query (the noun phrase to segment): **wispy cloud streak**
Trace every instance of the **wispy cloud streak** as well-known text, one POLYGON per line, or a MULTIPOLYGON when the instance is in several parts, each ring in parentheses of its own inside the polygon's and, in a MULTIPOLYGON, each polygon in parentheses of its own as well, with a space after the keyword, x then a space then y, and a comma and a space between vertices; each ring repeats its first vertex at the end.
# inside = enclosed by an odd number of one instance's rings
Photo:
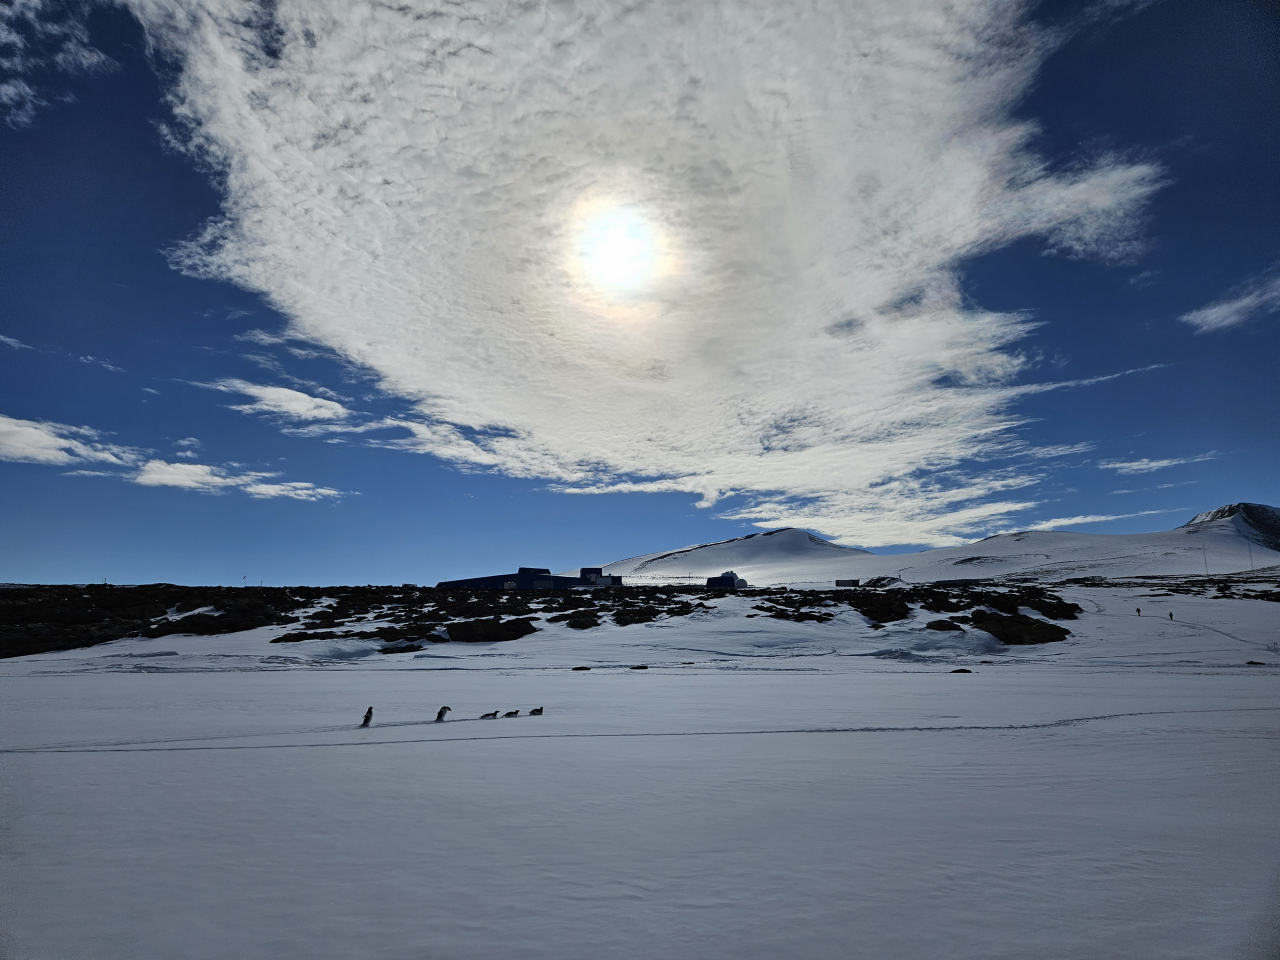
POLYGON ((1098 466, 1103 469, 1115 470, 1119 475, 1134 475, 1148 473, 1167 468, 1184 464, 1201 462, 1216 459, 1218 454, 1215 450, 1200 455, 1182 458, 1151 459, 1145 458, 1130 461, 1114 460, 1105 460, 1099 461, 1098 466))
POLYGON ((1187 508, 1151 510, 1119 515, 1089 515, 1051 519, 1027 528, 1031 531, 1043 531, 1054 530, 1061 527, 1090 524, 1146 516, 1181 512, 1185 512, 1187 508))
POLYGON ((104 441, 100 432, 87 427, 79 427, 44 421, 33 421, 14 418, 0 414, 0 460, 51 465, 67 465, 81 463, 101 463, 124 466, 138 462, 138 453, 134 449, 104 441))
POLYGON ((1252 279, 1234 291, 1226 298, 1208 306, 1182 315, 1181 320, 1196 328, 1196 333, 1207 333, 1234 327, 1261 316, 1280 312, 1280 265, 1265 276, 1252 279))
POLYGON ((154 459, 143 464, 137 472, 126 479, 136 484, 152 487, 173 487, 203 493, 218 493, 233 489, 239 489, 257 499, 283 498, 313 501, 343 497, 342 491, 305 482, 266 482, 280 474, 272 472, 250 472, 235 474, 223 468, 203 464, 175 463, 154 459))
MULTIPOLYGON (((222 466, 191 463, 173 463, 150 457, 147 450, 105 442, 100 432, 87 427, 13 418, 0 414, 0 461, 79 467, 66 473, 77 476, 111 477, 150 487, 172 487, 204 493, 216 493, 237 489, 257 499, 283 498, 314 501, 339 498, 347 494, 342 491, 308 482, 276 480, 277 472, 234 472, 222 466), (94 464, 118 468, 114 470, 87 469, 82 464, 94 464)), ((200 444, 196 438, 185 438, 175 444, 187 449, 177 456, 184 456, 200 444)))
POLYGON ((255 401, 247 404, 233 405, 229 408, 247 414, 257 414, 297 422, 324 421, 340 421, 346 419, 350 412, 342 404, 332 400, 312 396, 294 389, 275 386, 261 385, 238 379, 224 379, 216 382, 200 385, 225 392, 236 393, 252 397, 255 401))

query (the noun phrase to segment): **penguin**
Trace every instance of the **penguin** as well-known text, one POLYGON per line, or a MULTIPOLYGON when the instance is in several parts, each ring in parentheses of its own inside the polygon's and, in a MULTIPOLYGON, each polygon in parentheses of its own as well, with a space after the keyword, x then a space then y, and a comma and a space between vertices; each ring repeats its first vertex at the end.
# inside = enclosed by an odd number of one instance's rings
POLYGON ((366 712, 360 725, 362 727, 366 727, 370 724, 373 714, 373 708, 369 707, 366 712))
POLYGON ((1141 611, 1139 606, 1136 610, 1137 616, 1140 617, 1141 615, 1141 611))
POLYGON ((1170 622, 1171 621, 1173 621, 1174 617, 1172 612, 1170 610, 1169 615, 1170 622))
POLYGON ((483 715, 481 715, 480 719, 492 719, 497 718, 498 714, 497 710, 483 715))
POLYGON ((443 722, 447 713, 451 711, 451 708, 447 706, 442 706, 439 710, 435 719, 435 722, 443 722))
POLYGON ((543 707, 530 709, 529 714, 531 716, 539 716, 543 715, 544 709, 543 707))
POLYGON ((503 718, 513 718, 519 716, 519 710, 514 710, 505 713, 503 718))

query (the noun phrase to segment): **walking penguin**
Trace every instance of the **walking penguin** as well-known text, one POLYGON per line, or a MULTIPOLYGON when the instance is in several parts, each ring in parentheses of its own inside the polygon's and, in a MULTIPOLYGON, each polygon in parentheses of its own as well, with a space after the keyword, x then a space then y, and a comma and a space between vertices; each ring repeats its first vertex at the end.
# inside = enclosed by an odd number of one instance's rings
POLYGON ((530 716, 541 716, 543 713, 543 706, 538 708, 534 708, 529 711, 530 716))
POLYGON ((362 727, 366 727, 370 724, 373 714, 373 708, 369 707, 366 712, 360 725, 362 727))
POLYGON ((439 710, 435 719, 435 722, 443 722, 447 713, 451 711, 451 708, 447 706, 442 706, 439 710))

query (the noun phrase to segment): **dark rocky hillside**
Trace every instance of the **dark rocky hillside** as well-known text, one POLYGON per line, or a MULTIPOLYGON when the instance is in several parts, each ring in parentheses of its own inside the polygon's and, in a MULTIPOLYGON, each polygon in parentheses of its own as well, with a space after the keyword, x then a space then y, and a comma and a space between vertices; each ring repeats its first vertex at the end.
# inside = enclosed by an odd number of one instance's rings
MULTIPOLYGON (((562 623, 573 629, 588 630, 610 623, 620 626, 688 616, 715 604, 725 592, 685 587, 624 587, 591 591, 534 591, 440 590, 410 586, 282 587, 198 587, 152 584, 136 586, 79 585, 10 587, 0 590, 0 658, 89 646, 131 636, 157 638, 172 634, 226 634, 265 626, 296 625, 271 642, 288 643, 343 637, 380 640, 387 652, 401 652, 448 639, 464 642, 513 641, 536 630, 538 623, 562 623)), ((1073 620, 1080 608, 1038 587, 1022 584, 1004 587, 993 585, 890 586, 823 591, 751 590, 740 592, 755 600, 753 616, 800 622, 828 623, 839 610, 852 608, 875 625, 906 620, 917 610, 938 614, 958 614, 951 621, 969 628, 984 629, 1008 643, 1040 643, 1063 638, 1067 631, 1019 614, 1020 608, 1029 608, 1052 620, 1073 620)))

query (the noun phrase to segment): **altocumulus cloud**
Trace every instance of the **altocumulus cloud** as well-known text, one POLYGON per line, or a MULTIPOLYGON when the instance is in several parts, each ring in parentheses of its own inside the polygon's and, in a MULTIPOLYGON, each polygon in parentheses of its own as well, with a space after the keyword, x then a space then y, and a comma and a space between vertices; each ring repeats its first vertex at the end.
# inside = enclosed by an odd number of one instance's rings
MULTIPOLYGON (((953 543, 1032 503, 1012 494, 1036 483, 1044 462, 1008 439, 1026 360, 1013 346, 1028 330, 1027 318, 983 311, 963 299, 956 273, 965 258, 1034 235, 1064 255, 1117 259, 1133 254, 1144 201, 1161 183, 1158 168, 1112 155, 1054 170, 1028 146, 1036 128, 1010 115, 1056 40, 1025 20, 1029 5, 1011 0, 787 0, 377 4, 339 0, 126 0, 156 47, 181 68, 170 92, 178 139, 221 174, 225 215, 173 255, 180 268, 259 291, 292 321, 287 335, 327 347, 378 376, 383 389, 414 404, 398 446, 517 476, 547 478, 566 491, 688 491, 709 505, 731 494, 743 497, 733 514, 763 524, 802 523, 854 543, 953 543)), ((257 413, 276 402, 254 392, 257 413)))
MULTIPOLYGON (((251 472, 236 474, 222 467, 196 463, 173 463, 151 458, 142 449, 105 442, 100 432, 87 427, 13 418, 0 414, 0 461, 80 467, 68 473, 81 476, 115 477, 147 487, 169 486, 205 493, 217 493, 236 488, 257 499, 285 498, 314 501, 342 497, 343 491, 299 481, 276 481, 276 472, 251 472), (115 471, 83 468, 89 464, 119 468, 115 471)), ((200 442, 188 437, 177 445, 190 447, 200 442)))

